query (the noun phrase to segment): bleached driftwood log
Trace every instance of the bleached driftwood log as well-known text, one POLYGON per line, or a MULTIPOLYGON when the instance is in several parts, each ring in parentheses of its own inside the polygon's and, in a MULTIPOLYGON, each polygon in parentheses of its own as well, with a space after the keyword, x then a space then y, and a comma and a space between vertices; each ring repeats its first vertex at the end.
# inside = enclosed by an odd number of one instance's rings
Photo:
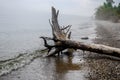
POLYGON ((49 55, 48 53, 48 56, 51 56, 61 52, 66 49, 76 49, 74 50, 79 49, 86 51, 94 52, 99 54, 103 54, 116 57, 120 57, 120 49, 118 48, 116 48, 112 47, 99 44, 88 44, 72 40, 70 40, 71 33, 70 30, 71 26, 69 25, 65 27, 61 27, 58 23, 58 17, 59 11, 55 11, 57 10, 53 7, 52 8, 52 21, 49 20, 52 30, 53 38, 45 37, 40 37, 44 40, 44 44, 46 44, 43 46, 47 47, 49 55), (47 40, 53 40, 55 44, 53 45, 48 45, 47 40))

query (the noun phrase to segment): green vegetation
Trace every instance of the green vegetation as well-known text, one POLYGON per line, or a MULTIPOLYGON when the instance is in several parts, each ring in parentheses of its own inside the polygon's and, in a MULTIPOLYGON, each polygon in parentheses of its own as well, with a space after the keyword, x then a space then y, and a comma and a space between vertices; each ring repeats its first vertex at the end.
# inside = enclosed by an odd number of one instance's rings
POLYGON ((109 20, 114 22, 118 22, 120 19, 120 2, 118 5, 114 5, 113 6, 114 2, 113 0, 106 0, 106 2, 104 2, 104 4, 98 8, 97 9, 96 13, 95 14, 95 18, 101 20, 109 20))

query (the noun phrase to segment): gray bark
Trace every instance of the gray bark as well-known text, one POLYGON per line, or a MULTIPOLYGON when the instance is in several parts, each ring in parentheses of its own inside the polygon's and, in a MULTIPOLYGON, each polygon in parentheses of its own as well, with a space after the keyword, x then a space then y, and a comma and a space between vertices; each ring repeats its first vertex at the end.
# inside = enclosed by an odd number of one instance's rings
POLYGON ((52 8, 52 21, 49 20, 52 30, 53 38, 45 37, 41 37, 44 41, 44 46, 47 47, 49 55, 48 53, 48 56, 51 56, 61 52, 66 49, 76 49, 74 50, 78 49, 86 51, 94 52, 99 54, 103 54, 111 56, 118 57, 120 58, 120 49, 118 48, 116 48, 112 47, 99 44, 89 44, 83 43, 78 41, 70 40, 71 33, 70 31, 71 25, 69 25, 65 27, 60 27, 60 25, 58 23, 58 17, 59 11, 55 11, 57 10, 53 7, 52 8), (49 45, 47 42, 47 40, 52 40, 54 41, 54 45, 49 45), (54 51, 51 51, 52 50, 54 51))

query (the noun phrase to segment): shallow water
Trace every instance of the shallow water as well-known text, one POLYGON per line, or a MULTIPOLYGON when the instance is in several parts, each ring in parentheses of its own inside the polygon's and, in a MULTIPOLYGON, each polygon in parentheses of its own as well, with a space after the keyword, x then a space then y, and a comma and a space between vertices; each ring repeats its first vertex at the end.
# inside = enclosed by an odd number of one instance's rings
POLYGON ((49 80, 47 79, 52 80, 70 80, 79 79, 83 80, 84 78, 84 76, 86 73, 87 72, 85 67, 81 66, 84 64, 83 58, 82 60, 81 56, 74 56, 74 58, 72 57, 67 57, 63 56, 65 57, 55 58, 39 58, 35 60, 29 65, 26 66, 22 68, 17 70, 18 71, 14 71, 6 76, 2 76, 0 79, 3 80, 49 80), (81 57, 81 62, 80 60, 81 57))
MULTIPOLYGON (((43 36, 51 36, 51 29, 48 21, 49 17, 45 17, 48 16, 47 14, 43 15, 41 13, 41 16, 38 16, 38 18, 36 18, 37 16, 36 15, 32 18, 33 17, 29 18, 26 17, 30 17, 30 16, 25 17, 24 19, 22 15, 22 18, 20 15, 19 17, 17 16, 15 17, 18 17, 18 19, 15 20, 13 18, 12 22, 9 17, 5 18, 6 19, 7 19, 6 23, 4 20, 0 22, 0 60, 3 60, 11 58, 18 55, 18 54, 23 53, 27 53, 25 52, 29 53, 35 50, 43 48, 44 47, 40 45, 43 45, 41 39, 38 37, 43 36), (45 19, 42 20, 40 17, 44 17, 45 19), (20 17, 21 17, 21 19, 19 19, 20 17), (27 18, 27 19, 28 20, 24 20, 26 19, 27 18), (23 19, 23 21, 20 20, 23 19), (40 22, 37 21, 42 21, 40 22), (34 18, 34 22, 33 20, 34 18), (24 22, 25 21, 27 22, 24 22)), ((64 25, 68 25, 69 22, 71 26, 72 24, 72 29, 73 35, 72 33, 74 39, 77 39, 77 37, 79 38, 78 39, 82 36, 79 36, 82 35, 86 36, 90 33, 86 34, 87 32, 87 30, 83 29, 85 30, 80 30, 79 28, 83 27, 83 26, 80 25, 85 24, 87 25, 83 25, 85 26, 84 27, 86 26, 90 27, 91 29, 90 25, 92 24, 89 24, 89 25, 86 23, 90 21, 90 18, 85 18, 77 16, 71 16, 61 15, 61 17, 63 18, 59 19, 64 21, 60 21, 60 24, 64 25), (75 36, 76 32, 80 35, 77 36, 76 35, 75 36), (79 33, 80 32, 82 33, 79 33)), ((1 18, 0 20, 2 20, 1 18)), ((89 28, 88 30, 90 30, 89 28)))
MULTIPOLYGON (((88 52, 84 52, 79 50, 74 52, 72 56, 61 55, 60 57, 56 57, 46 58, 41 56, 44 52, 39 51, 44 48, 42 42, 43 41, 38 38, 42 35, 46 36, 50 36, 52 35, 48 33, 51 31, 48 27, 45 27, 34 29, 34 27, 30 27, 33 29, 26 28, 25 32, 23 27, 19 32, 19 29, 14 31, 10 30, 9 37, 4 38, 4 36, 1 36, 1 44, 3 44, 4 40, 4 39, 8 41, 9 45, 12 41, 13 42, 15 46, 11 46, 7 48, 2 47, 0 51, 3 49, 3 52, 6 51, 6 53, 11 55, 2 54, 1 52, 1 57, 0 68, 0 75, 4 75, 0 77, 0 80, 49 80, 97 80, 119 80, 120 78, 120 70, 119 59, 103 55, 99 55, 94 53, 88 52), (18 57, 16 57, 15 56, 15 55, 19 55, 18 57), (10 59, 5 61, 4 61, 5 60, 3 59, 10 59), (16 58, 10 58, 11 56, 16 58), (9 53, 9 49, 10 47, 10 51, 9 53), (22 55, 18 54, 22 53, 22 55), (13 33, 17 32, 16 33, 16 34, 13 33), (15 47, 18 46, 20 47, 15 47)), ((103 21, 94 21, 89 18, 85 18, 80 22, 79 22, 82 18, 77 22, 73 23, 75 22, 69 21, 73 24, 72 31, 72 39, 76 40, 80 40, 84 42, 86 42, 91 43, 91 42, 103 44, 116 47, 119 47, 119 30, 120 28, 119 23, 117 24, 112 23, 103 21), (81 38, 82 37, 86 36, 90 37, 89 38, 88 40, 81 40, 81 38)), ((8 32, 9 32, 9 30, 7 31, 3 27, 3 32, 8 32)), ((67 24, 67 22, 62 22, 60 23, 67 24)), ((75 19, 78 20, 78 18, 75 19)), ((5 46, 7 45, 2 45, 5 46)))
MULTIPOLYGON (((42 53, 38 53, 36 54, 36 51, 38 51, 44 48, 42 40, 39 39, 40 36, 51 36, 51 30, 49 25, 43 25, 43 23, 38 25, 34 25, 34 22, 32 25, 27 23, 23 25, 23 24, 5 24, 1 23, 1 28, 0 32, 1 32, 0 42, 1 46, 0 51, 0 59, 2 60, 0 73, 2 74, 0 75, 5 74, 11 72, 12 70, 16 70, 11 73, 0 77, 1 80, 44 80, 68 80, 80 79, 85 80, 85 76, 87 72, 87 66, 82 66, 85 65, 85 61, 83 58, 83 52, 79 51, 74 53, 75 54, 71 57, 68 57, 64 55, 58 58, 42 58, 42 57, 35 59, 36 58, 33 58, 38 56, 37 54, 41 54, 42 53), (25 55, 17 58, 13 58, 18 55, 20 54, 24 54, 25 55), (14 59, 12 60, 8 60, 9 58, 14 59), (48 26, 46 27, 39 27, 41 26, 48 26), (7 60, 6 62, 3 60, 7 60)), ((91 42, 92 40, 95 36, 95 28, 94 21, 90 18, 86 18, 75 16, 66 16, 62 15, 63 19, 66 21, 60 21, 60 23, 67 25, 67 23, 71 23, 72 27, 72 39, 76 40, 80 40, 81 39, 81 37, 88 36, 89 38, 89 40, 85 42, 91 42)), ((83 40, 81 40, 81 41, 85 41, 83 40)))

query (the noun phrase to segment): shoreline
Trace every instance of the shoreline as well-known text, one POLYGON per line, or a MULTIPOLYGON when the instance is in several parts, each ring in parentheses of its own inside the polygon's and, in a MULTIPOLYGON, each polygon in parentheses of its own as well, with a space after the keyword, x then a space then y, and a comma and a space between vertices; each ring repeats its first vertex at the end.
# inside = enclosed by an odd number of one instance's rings
MULTIPOLYGON (((80 76, 76 77, 77 78, 73 77, 73 79, 77 79, 81 78, 84 79, 85 77, 84 78, 84 73, 86 74, 87 71, 84 68, 82 69, 81 70, 79 65, 83 66, 85 62, 83 58, 83 54, 82 51, 78 51, 78 52, 76 51, 72 57, 68 57, 64 55, 63 55, 65 59, 69 60, 68 61, 67 63, 63 58, 62 60, 62 56, 58 58, 61 60, 57 60, 59 61, 57 63, 52 61, 56 61, 56 58, 51 58, 52 62, 40 62, 42 61, 44 60, 49 61, 49 57, 48 59, 41 59, 41 57, 37 59, 36 59, 29 64, 30 65, 25 65, 25 67, 19 69, 11 72, 11 73, 8 74, 0 77, 0 79, 5 80, 3 79, 12 80, 10 79, 15 80, 19 80, 19 78, 23 78, 23 80, 25 80, 24 76, 22 75, 28 76, 29 75, 31 75, 31 72, 30 71, 26 72, 26 69, 27 71, 29 67, 32 67, 32 68, 29 69, 33 69, 33 67, 34 67, 38 67, 37 65, 38 63, 36 62, 38 62, 42 63, 39 65, 41 66, 40 68, 36 68, 37 72, 38 71, 41 71, 41 73, 39 72, 36 74, 37 73, 33 73, 37 75, 38 74, 42 74, 36 79, 41 79, 39 78, 43 79, 40 77, 46 77, 45 75, 42 75, 44 72, 43 70, 42 72, 42 64, 44 67, 45 68, 51 68, 48 66, 43 65, 45 64, 48 64, 52 66, 53 67, 56 67, 58 71, 58 72, 57 72, 59 76, 60 76, 62 72, 62 76, 63 74, 63 72, 70 71, 72 70, 77 76, 78 74, 77 72, 79 71, 80 76), (55 66, 52 64, 58 65, 60 66, 55 66), (21 75, 17 75, 19 73, 23 74, 21 75), (62 68, 62 67, 66 68, 66 70, 62 68), (68 66, 66 65, 71 64, 68 66), (17 76, 14 76, 12 75, 16 75, 17 76), (60 70, 61 73, 59 73, 60 70), (82 70, 82 74, 81 72, 82 70), (11 78, 12 77, 14 78, 11 78)), ((79 25, 77 24, 72 25, 74 26, 72 30, 73 31, 73 35, 77 35, 71 38, 74 38, 76 40, 80 40, 84 42, 92 42, 92 40, 95 36, 95 31, 94 33, 95 26, 93 24, 94 21, 91 21, 91 23, 88 23, 89 19, 88 21, 84 21, 86 22, 79 25), (89 39, 87 40, 81 40, 81 36, 82 37, 88 35, 89 35, 89 39), (86 27, 81 29, 81 26, 84 27, 86 27), (93 27, 90 26, 92 25, 93 27)), ((47 73, 44 74, 49 75, 51 76, 48 76, 48 78, 51 77, 55 78, 55 77, 48 73, 47 73)), ((32 75, 34 76, 32 77, 33 76, 31 76, 26 79, 28 79, 31 78, 29 79, 34 78, 34 79, 37 77, 34 77, 36 75, 32 75)), ((73 75, 73 73, 66 72, 68 73, 65 74, 73 75)), ((54 73, 52 70, 51 73, 54 73)), ((45 73, 46 72, 46 69, 45 69, 45 73)), ((67 75, 66 77, 68 77, 67 75)), ((53 69, 55 68, 52 68, 53 69)))
MULTIPOLYGON (((41 58, 36 59, 31 63, 28 65, 27 65, 24 67, 12 72, 11 73, 4 76, 1 76, 0 79, 5 80, 36 80, 34 79, 46 80, 50 79, 51 80, 55 79, 60 80, 71 80, 75 79, 76 80, 78 79, 87 80, 85 79, 90 80, 96 79, 98 80, 102 79, 103 80, 107 79, 119 80, 120 78, 120 67, 119 60, 114 59, 109 57, 110 56, 99 55, 94 53, 88 52, 87 51, 83 52, 81 50, 77 50, 72 57, 68 57, 66 56, 62 57, 62 56, 58 58, 57 57, 49 58, 41 58), (75 75, 74 77, 70 77, 73 75, 75 75), (112 73, 111 71, 112 69, 112 73), (112 76, 113 75, 115 76, 112 76)), ((114 42, 119 35, 120 26, 119 24, 117 25, 116 24, 104 21, 97 22, 96 20, 96 25, 97 27, 95 28, 96 32, 96 38, 94 39, 90 38, 92 39, 85 40, 82 42, 91 42, 90 40, 95 43, 98 43, 111 46, 109 45, 112 43, 113 46, 117 46, 116 44, 118 44, 119 40, 117 43, 115 42, 114 42), (115 27, 112 26, 116 25, 115 27), (109 32, 112 31, 111 33, 109 32), (116 31, 117 29, 117 33, 116 31)), ((80 40, 80 37, 77 36, 80 34, 76 35, 77 40, 80 40)), ((86 30, 88 29, 83 29, 86 30)))
MULTIPOLYGON (((87 63, 88 61, 87 65, 89 66, 89 70, 90 70, 88 74, 90 75, 86 76, 91 80, 119 80, 120 78, 120 63, 119 65, 120 59, 118 59, 113 57, 102 55, 94 54, 90 56, 90 60, 88 57, 87 63)), ((120 40, 119 42, 120 36, 120 23, 112 23, 108 21, 96 21, 96 32, 97 36, 93 41, 94 43, 106 45, 114 47, 120 48, 120 40)))

